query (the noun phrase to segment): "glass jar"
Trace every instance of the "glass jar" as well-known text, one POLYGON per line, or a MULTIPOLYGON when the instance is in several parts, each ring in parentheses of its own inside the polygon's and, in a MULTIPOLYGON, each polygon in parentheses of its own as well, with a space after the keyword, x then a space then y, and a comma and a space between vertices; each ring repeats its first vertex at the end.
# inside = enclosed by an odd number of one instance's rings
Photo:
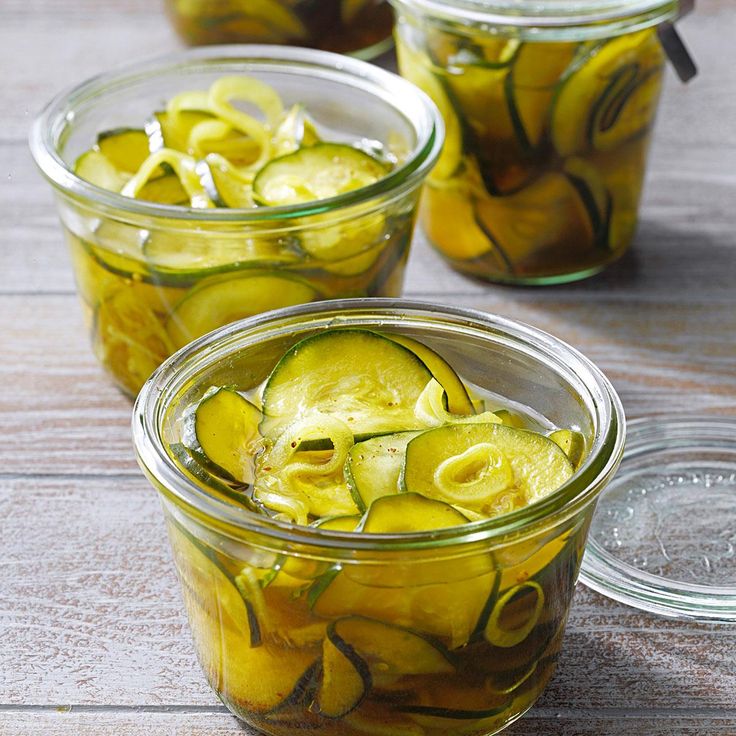
POLYGON ((140 392, 134 412, 133 433, 140 466, 160 494, 197 654, 209 683, 232 712, 269 735, 291 736, 303 727, 321 735, 488 736, 521 716, 537 699, 554 671, 595 502, 622 459, 624 414, 613 388, 596 367, 566 344, 536 329, 483 313, 400 300, 373 299, 326 302, 282 310, 233 324, 194 342, 159 368, 140 392), (586 437, 587 456, 568 482, 543 500, 504 516, 437 531, 406 534, 359 534, 293 525, 248 510, 176 462, 176 451, 186 424, 186 410, 213 385, 250 389, 261 383, 284 352, 299 339, 336 326, 395 332, 421 341, 463 369, 463 378, 507 400, 536 410, 557 426, 575 427, 586 437), (346 653, 358 669, 336 670, 333 644, 346 653), (319 713, 328 689, 334 707, 329 716, 319 713))
POLYGON ((184 41, 193 45, 235 43, 259 43, 290 44, 349 54, 366 59, 374 58, 390 48, 393 14, 387 0, 166 0, 166 8, 175 28, 184 41))
POLYGON ((677 15, 677 1, 660 0, 392 0, 398 15, 396 38, 400 72, 432 96, 445 118, 447 132, 444 152, 428 180, 420 216, 428 239, 457 271, 493 281, 523 284, 543 284, 576 280, 598 272, 624 254, 634 235, 651 133, 661 89, 665 57, 657 35, 657 26, 677 15))
POLYGON ((93 79, 56 98, 35 121, 29 142, 37 163, 54 188, 60 218, 71 253, 77 287, 96 356, 122 389, 133 396, 156 366, 190 340, 225 323, 266 310, 321 299, 351 296, 399 296, 422 182, 437 156, 443 136, 442 121, 431 100, 402 78, 363 62, 315 50, 262 46, 194 50, 131 66, 93 79), (138 200, 96 187, 74 174, 74 161, 92 146, 101 131, 126 126, 139 129, 165 100, 182 91, 205 87, 227 74, 248 74, 274 87, 286 105, 303 104, 318 128, 328 131, 331 140, 352 143, 356 141, 395 143, 407 153, 391 172, 373 184, 328 199, 280 207, 193 209, 138 200))

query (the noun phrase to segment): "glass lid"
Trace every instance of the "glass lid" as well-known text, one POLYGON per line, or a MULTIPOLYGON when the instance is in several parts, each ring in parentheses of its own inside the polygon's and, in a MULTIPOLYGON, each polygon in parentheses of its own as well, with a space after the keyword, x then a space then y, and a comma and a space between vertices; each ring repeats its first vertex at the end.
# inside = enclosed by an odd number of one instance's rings
POLYGON ((736 418, 682 416, 650 417, 629 422, 625 454, 619 471, 600 497, 592 523, 580 578, 585 585, 611 598, 646 611, 672 617, 707 621, 736 622, 736 418))

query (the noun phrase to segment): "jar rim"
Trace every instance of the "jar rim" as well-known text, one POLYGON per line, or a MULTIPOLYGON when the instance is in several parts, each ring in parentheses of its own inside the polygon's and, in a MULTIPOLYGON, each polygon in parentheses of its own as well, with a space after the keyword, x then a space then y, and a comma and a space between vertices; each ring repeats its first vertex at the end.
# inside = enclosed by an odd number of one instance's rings
POLYGON ((33 122, 29 134, 29 145, 36 164, 47 179, 64 194, 118 213, 196 223, 246 223, 276 221, 332 212, 341 208, 373 201, 389 193, 400 193, 413 186, 426 175, 438 156, 444 139, 444 123, 437 107, 426 94, 399 76, 367 62, 326 51, 283 46, 259 45, 226 45, 186 50, 126 65, 91 78, 60 93, 50 101, 33 122), (131 88, 158 72, 181 72, 237 63, 247 66, 242 73, 286 69, 294 73, 348 83, 383 101, 402 114, 414 130, 416 143, 405 161, 379 180, 367 186, 332 197, 299 204, 252 208, 215 208, 199 209, 177 205, 168 205, 131 198, 99 187, 79 177, 60 155, 60 145, 79 108, 94 102, 97 96, 113 89, 131 88))
POLYGON ((532 533, 541 526, 553 526, 569 518, 593 501, 616 470, 623 454, 625 418, 620 400, 609 380, 593 363, 568 344, 536 328, 520 322, 474 310, 405 299, 363 298, 324 301, 277 310, 233 323, 197 339, 166 360, 151 376, 136 399, 132 422, 133 438, 139 465, 157 489, 205 525, 215 524, 218 528, 249 532, 295 547, 330 549, 334 554, 363 552, 384 554, 443 549, 532 533), (595 436, 587 459, 566 483, 549 496, 510 514, 446 529, 398 534, 362 534, 332 531, 280 521, 226 503, 205 492, 202 487, 184 475, 165 448, 161 432, 171 398, 178 396, 184 386, 190 386, 196 375, 238 351, 275 336, 293 334, 294 326, 304 327, 312 317, 315 329, 348 325, 352 322, 412 324, 432 325, 448 335, 452 329, 460 336, 490 337, 495 336, 575 378, 588 392, 587 400, 597 413, 594 419, 595 436))
POLYGON ((606 36, 610 24, 622 23, 627 27, 632 24, 637 29, 652 26, 677 17, 679 0, 389 0, 399 8, 406 8, 416 13, 438 19, 465 23, 514 27, 520 29, 547 29, 596 26, 601 28, 590 30, 593 35, 606 36))

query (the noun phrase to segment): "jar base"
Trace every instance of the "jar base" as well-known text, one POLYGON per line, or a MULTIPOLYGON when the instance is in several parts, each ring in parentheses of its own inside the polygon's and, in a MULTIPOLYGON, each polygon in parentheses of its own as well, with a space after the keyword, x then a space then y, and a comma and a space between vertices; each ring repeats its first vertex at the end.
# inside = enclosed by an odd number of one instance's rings
POLYGON ((575 271, 556 274, 523 276, 515 275, 480 273, 471 264, 467 265, 463 262, 450 259, 442 253, 439 253, 452 269, 464 275, 486 283, 504 286, 553 286, 581 281, 597 275, 618 261, 627 251, 623 250, 606 262, 575 271))

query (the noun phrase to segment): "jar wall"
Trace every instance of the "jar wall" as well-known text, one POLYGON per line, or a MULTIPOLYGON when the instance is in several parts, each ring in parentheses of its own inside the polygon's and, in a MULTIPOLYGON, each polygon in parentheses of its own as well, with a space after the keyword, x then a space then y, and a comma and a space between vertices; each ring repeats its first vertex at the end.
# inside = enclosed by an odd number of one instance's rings
POLYGON ((420 219, 430 242, 456 270, 492 281, 539 284, 573 280, 596 273, 625 253, 634 235, 650 139, 662 84, 664 56, 655 27, 596 40, 532 40, 496 32, 492 29, 443 22, 413 14, 400 4, 396 36, 400 72, 430 95, 445 117, 447 136, 444 150, 426 185, 420 219))
POLYGON ((211 687, 232 711, 252 725, 273 736, 291 736, 300 723, 322 734, 379 736, 389 733, 434 736, 450 733, 471 736, 489 736, 520 716, 536 701, 554 672, 590 521, 589 509, 555 529, 547 528, 517 543, 489 544, 459 559, 428 558, 420 553, 382 564, 365 564, 358 560, 336 564, 324 560, 328 551, 315 547, 311 556, 271 553, 214 532, 182 516, 174 506, 167 507, 168 532, 198 657, 211 687))

